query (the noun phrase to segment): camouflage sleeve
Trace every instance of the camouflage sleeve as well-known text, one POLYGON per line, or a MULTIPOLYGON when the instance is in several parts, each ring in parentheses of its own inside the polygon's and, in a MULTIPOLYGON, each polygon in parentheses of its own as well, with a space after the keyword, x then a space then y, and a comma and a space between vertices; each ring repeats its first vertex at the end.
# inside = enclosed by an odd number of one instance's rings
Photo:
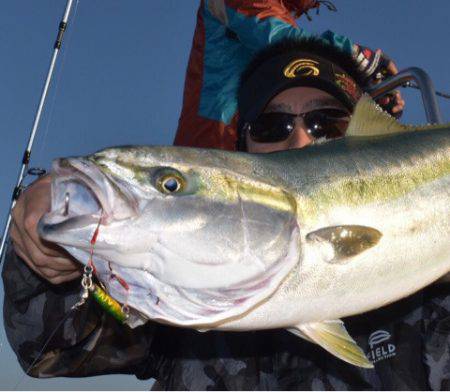
POLYGON ((450 282, 445 282, 429 286, 426 290, 426 298, 423 317, 424 351, 424 361, 428 371, 428 377, 429 385, 432 390, 450 390, 450 282))
POLYGON ((20 366, 32 377, 47 377, 66 376, 75 377, 115 373, 136 374, 140 379, 153 377, 162 356, 151 353, 152 344, 156 330, 156 325, 151 323, 132 329, 120 324, 108 314, 104 313, 94 301, 89 301, 79 309, 71 311, 71 306, 79 300, 80 284, 78 280, 67 284, 52 285, 39 277, 18 257, 10 246, 8 250, 2 275, 5 289, 4 312, 4 323, 8 339, 19 360, 20 366))

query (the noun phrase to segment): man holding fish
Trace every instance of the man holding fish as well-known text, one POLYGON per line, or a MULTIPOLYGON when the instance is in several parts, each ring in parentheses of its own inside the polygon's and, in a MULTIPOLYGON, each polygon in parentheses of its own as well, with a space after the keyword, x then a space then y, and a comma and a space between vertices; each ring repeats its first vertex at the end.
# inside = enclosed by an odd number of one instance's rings
MULTIPOLYGON (((433 346, 438 334, 439 313, 446 312, 446 294, 439 288, 433 288, 387 307, 348 319, 347 327, 376 369, 366 370, 349 365, 333 357, 317 346, 299 339, 295 334, 317 343, 334 354, 350 362, 349 357, 331 348, 308 329, 285 330, 235 333, 213 332, 206 334, 148 323, 133 329, 122 327, 96 309, 93 302, 77 311, 70 324, 71 337, 54 340, 31 372, 35 375, 83 375, 118 372, 129 372, 143 378, 156 377, 165 388, 200 389, 320 389, 375 388, 410 389, 445 388, 445 369, 436 373, 433 361, 444 360, 446 353, 433 346)), ((239 98, 240 115, 238 144, 240 149, 252 152, 267 152, 299 148, 341 137, 356 130, 348 128, 350 114, 361 93, 361 75, 346 55, 315 40, 299 42, 290 40, 271 47, 257 57, 243 75, 239 98)), ((21 314, 19 303, 37 300, 60 308, 61 316, 65 314, 80 290, 77 284, 56 289, 44 284, 19 262, 16 255, 10 252, 5 275, 5 285, 10 295, 5 308, 11 322, 21 314), (27 291, 14 288, 23 279, 36 283, 27 291)), ((347 260, 377 245, 381 234, 374 228, 352 225, 317 230, 310 233, 319 255, 332 251, 328 264, 351 265, 355 260, 347 260), (350 241, 342 241, 344 231, 350 234, 350 241)), ((31 244, 27 231, 16 228, 13 234, 17 252, 33 270, 54 284, 69 281, 80 275, 76 262, 48 248, 38 237, 33 223, 31 244), (46 255, 55 257, 51 264, 39 254, 43 248, 46 255)), ((44 179, 32 187, 22 198, 24 209, 15 211, 15 222, 20 227, 22 221, 34 221, 29 215, 36 214, 40 217, 49 210, 49 180, 44 179), (40 211, 27 212, 26 197, 42 199, 40 211)), ((272 223, 289 224, 290 196, 271 189, 271 198, 260 203, 264 208, 275 200, 282 212, 271 213, 272 223)), ((177 192, 185 180, 183 176, 156 172, 156 183, 165 192, 177 192)), ((25 366, 29 365, 41 347, 41 336, 20 359, 25 366)), ((26 336, 18 336, 23 330, 17 325, 9 331, 14 346, 18 348, 30 339, 26 336)), ((40 230, 50 241, 55 234, 52 218, 45 218, 40 230)), ((112 155, 122 154, 112 150, 97 155, 94 159, 109 166, 112 155)), ((374 115, 384 126, 399 131, 403 130, 387 120, 374 115)), ((372 366, 359 356, 360 352, 350 351, 358 359, 352 362, 367 367, 372 366)), ((400 112, 404 103, 398 95, 392 112, 400 112)), ((167 314, 160 314, 160 319, 181 318, 170 309, 167 314)), ((263 263, 263 270, 272 268, 261 255, 255 261, 263 263)), ((252 266, 242 266, 242 272, 254 276, 252 266)), ((344 329, 335 329, 353 346, 344 329)), ((193 284, 187 272, 183 283, 185 287, 193 284)), ((177 137, 179 143, 186 139, 182 128, 177 137)), ((186 307, 186 321, 196 311, 186 307)), ((234 165, 232 156, 224 155, 224 161, 234 165)), ((249 187, 243 187, 238 195, 244 198, 249 187)), ((56 169, 63 172, 65 163, 61 160, 56 169)), ((319 165, 315 170, 318 176, 323 174, 319 165)), ((230 285, 239 284, 229 276, 230 285)), ((299 165, 298 170, 307 172, 305 166, 299 165)), ((258 198, 266 199, 267 194, 262 192, 258 198)), ((259 294, 260 287, 253 287, 254 292, 259 294)), ((274 278, 274 286, 282 283, 274 278)), ((156 276, 162 272, 152 271, 156 276)))

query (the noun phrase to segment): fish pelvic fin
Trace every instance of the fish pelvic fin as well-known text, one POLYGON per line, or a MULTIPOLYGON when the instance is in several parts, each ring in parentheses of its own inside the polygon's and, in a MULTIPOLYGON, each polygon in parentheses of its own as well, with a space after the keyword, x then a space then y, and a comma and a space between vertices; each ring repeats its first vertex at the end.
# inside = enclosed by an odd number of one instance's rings
POLYGON ((335 356, 346 362, 359 367, 366 368, 374 368, 374 366, 368 359, 363 351, 348 333, 342 320, 328 320, 330 321, 317 322, 306 324, 298 325, 288 330, 298 336, 304 338, 317 344, 335 356))
POLYGON ((336 226, 325 227, 309 233, 305 236, 307 241, 316 247, 323 260, 332 263, 339 263, 348 261, 350 257, 355 256, 371 248, 377 244, 382 237, 382 233, 376 229, 368 226, 352 225, 340 225, 336 226))
POLYGON ((356 105, 350 122, 346 132, 346 136, 376 136, 387 135, 402 132, 428 130, 442 127, 442 124, 418 126, 408 125, 402 124, 382 109, 369 95, 364 94, 360 99, 356 105))

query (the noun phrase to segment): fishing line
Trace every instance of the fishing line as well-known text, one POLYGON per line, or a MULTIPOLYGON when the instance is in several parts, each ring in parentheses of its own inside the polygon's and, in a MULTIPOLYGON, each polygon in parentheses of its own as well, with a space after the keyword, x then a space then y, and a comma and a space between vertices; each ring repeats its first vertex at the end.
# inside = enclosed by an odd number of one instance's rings
MULTIPOLYGON (((98 237, 101 224, 103 217, 103 210, 101 210, 100 217, 91 239, 90 242, 91 247, 88 262, 84 268, 84 272, 81 283, 83 290, 80 299, 70 307, 69 311, 60 321, 56 326, 39 351, 36 357, 29 366, 22 377, 15 386, 13 390, 17 390, 20 385, 35 365, 43 356, 47 347, 53 338, 70 316, 75 314, 78 309, 85 304, 89 296, 90 290, 94 291, 94 298, 98 297, 99 293, 98 292, 99 288, 93 283, 92 273, 95 273, 95 266, 93 260, 95 245, 98 237)), ((66 193, 65 202, 65 209, 68 212, 70 201, 70 195, 66 193)))
POLYGON ((56 333, 60 328, 75 311, 78 308, 75 308, 71 307, 69 311, 62 319, 58 324, 51 334, 47 339, 38 354, 38 355, 33 361, 30 365, 25 372, 25 373, 15 386, 13 390, 17 390, 20 385, 24 380, 26 376, 29 376, 29 374, 32 369, 37 362, 41 359, 44 354, 44 352, 47 347, 55 335, 56 333))
POLYGON ((65 44, 65 48, 62 54, 61 64, 57 72, 56 80, 55 85, 52 96, 45 127, 41 140, 41 144, 38 154, 37 152, 36 162, 39 162, 42 157, 44 149, 47 145, 46 140, 48 135, 49 125, 50 125, 54 110, 57 95, 58 95, 59 86, 65 64, 67 55, 69 51, 74 33, 77 19, 77 14, 78 10, 79 0, 76 1, 73 13, 70 32, 68 34, 67 43, 65 44))
MULTIPOLYGON (((94 255, 95 247, 99 234, 104 212, 101 210, 97 225, 90 240, 90 250, 88 260, 85 266, 81 282, 82 291, 79 300, 72 305, 66 315, 58 323, 39 351, 36 357, 28 367, 21 379, 15 385, 14 390, 17 390, 20 385, 36 364, 43 356, 47 347, 55 335, 69 318, 72 315, 84 305, 88 299, 90 294, 92 294, 93 299, 107 312, 120 322, 124 324, 129 317, 130 311, 128 305, 128 296, 129 286, 121 277, 115 276, 127 292, 126 297, 126 301, 123 305, 119 303, 111 297, 98 285, 94 282, 93 275, 96 271, 94 263, 94 255)), ((65 215, 69 214, 70 202, 70 194, 66 193, 65 198, 65 215)))

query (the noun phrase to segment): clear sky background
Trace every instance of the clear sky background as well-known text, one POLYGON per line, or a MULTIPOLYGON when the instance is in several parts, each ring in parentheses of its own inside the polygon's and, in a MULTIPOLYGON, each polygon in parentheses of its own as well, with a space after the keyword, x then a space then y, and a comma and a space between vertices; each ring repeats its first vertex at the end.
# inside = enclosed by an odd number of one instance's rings
MULTIPOLYGON (((124 144, 172 144, 180 110, 184 76, 194 29, 198 0, 79 0, 73 10, 32 155, 32 165, 47 168, 54 157, 91 153, 103 147, 124 144)), ((66 4, 66 0, 1 0, 0 5, 0 228, 1 232, 7 216, 10 200, 46 74, 58 25, 66 4)), ((367 46, 381 48, 395 60, 400 69, 412 66, 422 67, 430 74, 437 88, 450 93, 450 56, 448 52, 450 0, 434 0, 427 2, 420 0, 334 0, 339 12, 333 14, 323 7, 318 17, 311 11, 312 23, 302 17, 299 22, 306 30, 319 33, 329 28, 367 46)), ((140 382, 133 376, 108 376, 80 379, 37 380, 24 376, 4 336, 3 321, 0 321, 0 388, 44 390, 61 389, 95 390, 102 389, 150 389, 151 381, 140 382)), ((403 93, 407 100, 407 107, 402 121, 416 124, 426 122, 419 91, 409 90, 403 93)), ((439 99, 444 120, 450 121, 450 100, 439 99)), ((3 287, 0 282, 0 299, 3 303, 3 287)))

